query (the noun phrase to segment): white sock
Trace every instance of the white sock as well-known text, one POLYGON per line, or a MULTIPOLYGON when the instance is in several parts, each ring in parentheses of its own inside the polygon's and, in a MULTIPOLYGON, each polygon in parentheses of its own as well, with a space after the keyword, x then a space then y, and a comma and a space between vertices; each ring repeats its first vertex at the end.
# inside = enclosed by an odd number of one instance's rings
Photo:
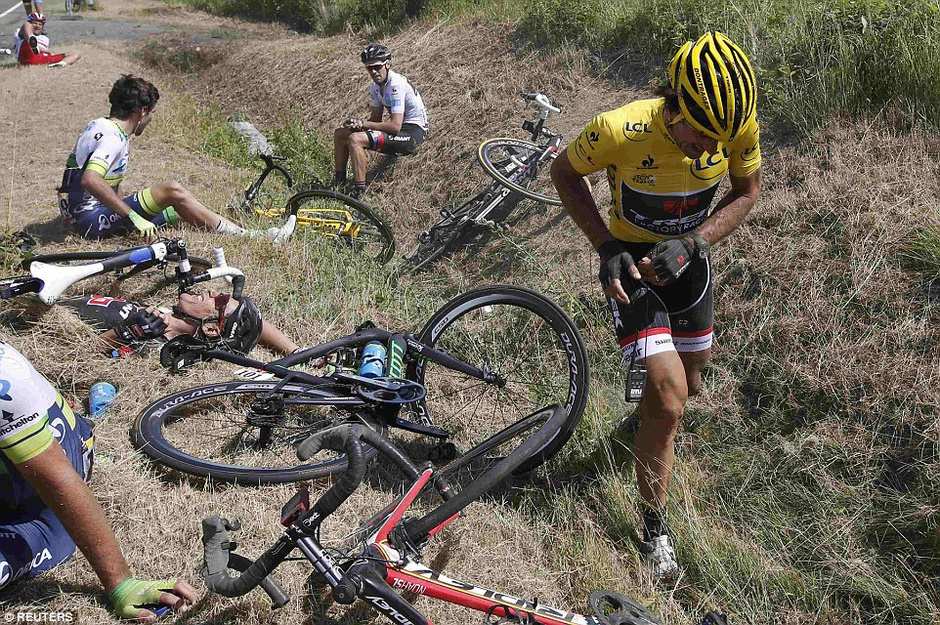
POLYGON ((227 219, 221 216, 219 224, 216 229, 216 232, 223 234, 242 236, 246 234, 246 230, 227 219))

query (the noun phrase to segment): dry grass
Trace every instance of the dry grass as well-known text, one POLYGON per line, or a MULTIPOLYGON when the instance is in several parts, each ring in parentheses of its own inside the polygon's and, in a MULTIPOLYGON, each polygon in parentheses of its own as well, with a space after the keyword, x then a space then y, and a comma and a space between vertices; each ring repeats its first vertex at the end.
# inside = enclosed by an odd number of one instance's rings
MULTIPOLYGON (((282 249, 240 240, 225 240, 228 260, 249 270, 249 290, 271 318, 302 344, 344 333, 368 317, 383 325, 415 328, 450 295, 478 282, 509 281, 541 289, 563 304, 583 330, 595 374, 586 420, 549 474, 505 502, 478 503, 427 555, 445 560, 448 574, 551 603, 583 608, 586 591, 604 586, 644 598, 673 623, 687 623, 705 607, 722 606, 743 623, 929 623, 937 620, 940 403, 940 315, 918 275, 905 271, 901 255, 912 234, 937 220, 938 170, 924 136, 896 136, 878 124, 834 123, 816 144, 767 152, 761 201, 751 220, 716 252, 719 272, 716 361, 707 374, 705 394, 691 403, 688 430, 681 438, 671 520, 688 573, 674 587, 655 589, 630 543, 637 497, 629 463, 596 448, 625 410, 617 357, 595 285, 593 257, 571 223, 441 266, 439 273, 415 278, 357 262, 309 238, 282 249)), ((198 519, 218 511, 243 519, 240 552, 254 555, 275 538, 277 510, 293 489, 214 487, 165 475, 130 449, 129 423, 151 399, 177 389, 228 377, 228 367, 202 367, 183 377, 166 377, 152 359, 108 360, 91 352, 89 331, 63 311, 25 312, 0 334, 19 348, 76 404, 98 378, 117 381, 123 393, 97 432, 99 459, 93 484, 135 571, 195 579, 200 556, 198 519)), ((434 135, 416 157, 402 160, 370 197, 391 216, 404 248, 443 204, 461 199, 483 182, 473 154, 482 137, 518 134, 523 110, 516 92, 536 87, 558 98, 565 110, 554 126, 571 136, 593 113, 639 95, 589 77, 578 55, 514 56, 505 27, 465 22, 424 24, 395 36, 396 66, 420 87, 430 107, 434 135)), ((178 143, 191 109, 180 110, 183 92, 248 114, 264 130, 295 117, 327 137, 336 121, 364 108, 366 80, 354 58, 361 41, 341 37, 250 41, 194 79, 160 78, 164 122, 135 143, 130 189, 157 178, 179 178, 211 206, 222 206, 246 174, 178 143)), ((25 152, 23 137, 11 134, 16 151, 0 170, 0 202, 12 227, 40 223, 44 237, 61 240, 48 192, 81 125, 100 111, 107 85, 121 71, 142 71, 122 55, 88 48, 89 62, 61 76, 65 84, 31 85, 22 71, 0 75, 0 127, 11 129, 28 85, 48 125, 38 147, 25 152), (56 114, 63 98, 69 104, 70 118, 56 114)), ((0 598, 9 608, 76 609, 85 623, 108 622, 91 568, 80 558, 0 598)), ((362 612, 317 607, 308 594, 305 566, 291 563, 278 573, 295 598, 276 618, 280 623, 362 622, 373 618, 362 612)), ((207 596, 186 622, 267 623, 272 619, 262 595, 231 600, 207 596)), ((340 534, 391 492, 377 483, 363 488, 329 525, 340 534)), ((478 616, 421 599, 418 604, 434 622, 454 623, 478 616)), ((214 236, 186 233, 197 253, 205 256, 214 236)), ((66 237, 62 248, 86 246, 66 237)), ((153 3, 134 0, 138 12, 153 3)))

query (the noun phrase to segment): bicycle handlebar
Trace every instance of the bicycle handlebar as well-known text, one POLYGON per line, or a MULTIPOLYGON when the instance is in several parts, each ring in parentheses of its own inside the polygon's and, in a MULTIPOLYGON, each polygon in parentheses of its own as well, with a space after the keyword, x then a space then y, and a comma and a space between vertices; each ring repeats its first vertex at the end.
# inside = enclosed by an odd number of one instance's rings
POLYGON ((270 597, 275 607, 282 607, 290 599, 269 575, 284 559, 289 551, 281 540, 254 562, 237 554, 231 553, 236 546, 227 531, 239 529, 239 524, 215 515, 202 520, 204 555, 204 576, 208 588, 214 592, 230 598, 243 595, 260 585, 270 597), (238 575, 233 576, 227 572, 230 567, 240 571, 238 575))
POLYGON ((560 113, 561 111, 560 107, 553 105, 549 97, 539 92, 521 93, 521 95, 525 101, 545 112, 560 113))

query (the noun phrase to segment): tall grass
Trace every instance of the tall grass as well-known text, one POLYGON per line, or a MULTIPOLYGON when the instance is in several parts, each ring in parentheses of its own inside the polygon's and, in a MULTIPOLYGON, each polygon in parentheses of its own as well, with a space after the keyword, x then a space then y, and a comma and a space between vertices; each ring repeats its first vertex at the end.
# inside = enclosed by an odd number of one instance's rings
MULTIPOLYGON (((680 43, 711 29, 725 32, 747 49, 758 69, 762 97, 761 112, 764 119, 801 137, 833 116, 882 115, 883 122, 908 127, 924 122, 940 127, 940 6, 936 0, 795 0, 749 0, 702 3, 689 0, 536 0, 523 4, 497 0, 434 0, 399 2, 372 0, 340 0, 329 4, 314 0, 182 0, 195 7, 220 14, 284 21, 305 32, 332 33, 354 27, 369 37, 379 37, 402 26, 416 14, 431 19, 474 12, 494 20, 516 20, 519 38, 530 45, 550 47, 575 45, 607 58, 651 68, 661 68, 680 43)), ((648 70, 648 78, 659 78, 657 70, 648 70)))

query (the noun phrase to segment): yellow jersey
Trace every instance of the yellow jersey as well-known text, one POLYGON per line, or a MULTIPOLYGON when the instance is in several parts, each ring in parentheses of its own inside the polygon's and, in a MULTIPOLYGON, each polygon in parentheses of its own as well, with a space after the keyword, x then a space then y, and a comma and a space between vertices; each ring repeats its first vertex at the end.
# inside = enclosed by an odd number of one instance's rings
POLYGON ((736 177, 748 177, 760 168, 759 126, 756 120, 742 131, 734 141, 726 145, 719 143, 717 152, 692 159, 685 156, 666 131, 664 117, 665 99, 655 98, 635 101, 619 108, 596 115, 567 149, 568 158, 575 171, 584 175, 605 169, 611 191, 610 232, 618 239, 630 242, 652 242, 675 237, 694 230, 709 216, 712 201, 722 178, 729 172, 736 177))

